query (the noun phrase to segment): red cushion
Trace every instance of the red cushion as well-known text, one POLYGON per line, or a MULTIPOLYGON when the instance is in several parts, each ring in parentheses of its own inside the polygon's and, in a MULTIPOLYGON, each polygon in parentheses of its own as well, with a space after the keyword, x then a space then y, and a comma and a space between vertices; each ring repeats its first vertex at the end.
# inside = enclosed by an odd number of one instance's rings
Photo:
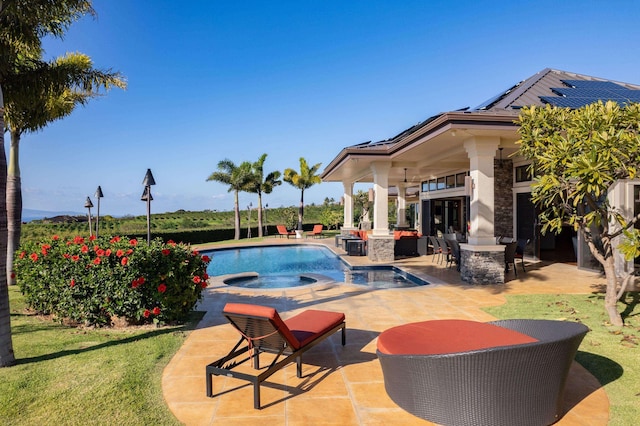
POLYGON ((301 346, 305 346, 334 327, 344 322, 346 316, 342 313, 316 310, 307 310, 284 321, 286 325, 299 342, 301 346))
POLYGON ((408 355, 430 355, 456 353, 489 348, 507 346, 537 342, 538 340, 522 333, 495 325, 486 323, 463 320, 435 320, 406 324, 389 329, 380 334, 377 343, 377 347, 380 352, 385 354, 408 355))
MULTIPOLYGON (((223 310, 223 314, 238 315, 242 315, 261 318, 271 321, 274 327, 278 329, 291 348, 298 349, 303 345, 300 342, 284 323, 275 309, 270 307, 258 305, 234 303, 227 303, 223 310)), ((260 337, 258 336, 248 336, 251 337, 260 337)))

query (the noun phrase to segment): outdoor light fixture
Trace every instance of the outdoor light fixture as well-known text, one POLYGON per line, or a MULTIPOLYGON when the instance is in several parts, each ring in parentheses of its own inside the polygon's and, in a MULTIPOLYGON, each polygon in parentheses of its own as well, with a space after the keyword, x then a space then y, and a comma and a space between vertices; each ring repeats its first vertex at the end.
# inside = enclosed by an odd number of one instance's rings
POLYGON ((97 206, 96 227, 96 239, 99 235, 99 227, 100 207, 100 198, 103 198, 104 196, 100 186, 99 185, 94 195, 97 199, 97 206))
POLYGON ((90 234, 90 238, 92 236, 92 232, 91 213, 91 209, 93 206, 92 202, 89 196, 87 196, 86 201, 84 207, 88 209, 88 221, 90 234))
POLYGON ((404 183, 407 183, 407 168, 404 168, 404 183))
POLYGON ((268 204, 265 204, 264 209, 264 235, 267 236, 268 234, 267 216, 267 212, 268 204))
POLYGON ((251 212, 252 204, 251 201, 247 207, 248 211, 248 225, 247 238, 251 238, 251 212))
POLYGON ((143 180, 144 191, 141 197, 141 201, 146 201, 147 209, 147 244, 150 245, 151 237, 150 229, 151 225, 150 216, 150 205, 153 198, 151 192, 151 186, 156 184, 150 169, 148 169, 143 180))

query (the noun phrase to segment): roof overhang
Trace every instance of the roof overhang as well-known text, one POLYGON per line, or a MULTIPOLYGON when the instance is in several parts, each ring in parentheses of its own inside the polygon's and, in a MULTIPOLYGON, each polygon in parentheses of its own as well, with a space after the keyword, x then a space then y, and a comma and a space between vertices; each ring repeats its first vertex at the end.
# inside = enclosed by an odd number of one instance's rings
POLYGON ((322 181, 335 182, 345 181, 352 182, 373 182, 373 174, 371 170, 371 164, 378 161, 391 162, 392 166, 389 176, 389 185, 404 183, 406 167, 407 182, 414 185, 434 177, 469 169, 469 158, 464 148, 464 141, 476 137, 496 137, 500 139, 500 147, 504 148, 502 153, 505 158, 517 149, 515 142, 518 138, 516 120, 518 116, 518 110, 504 110, 502 111, 460 111, 444 113, 434 117, 421 125, 414 126, 410 131, 400 135, 395 143, 373 144, 362 144, 344 148, 328 165, 321 175, 322 181))

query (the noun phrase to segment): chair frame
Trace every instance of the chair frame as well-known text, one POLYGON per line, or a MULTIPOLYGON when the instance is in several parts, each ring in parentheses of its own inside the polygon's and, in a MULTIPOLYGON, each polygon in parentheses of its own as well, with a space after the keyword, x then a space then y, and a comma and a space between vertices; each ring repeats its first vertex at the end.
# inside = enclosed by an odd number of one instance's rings
POLYGON ((240 332, 241 338, 227 355, 211 363, 206 366, 206 393, 208 397, 213 397, 213 376, 222 375, 252 382, 254 389, 254 409, 261 409, 260 398, 260 384, 283 367, 295 361, 297 378, 302 378, 302 355, 307 351, 338 331, 342 331, 341 342, 344 347, 346 343, 346 325, 344 321, 318 336, 302 347, 295 349, 286 334, 290 330, 284 330, 270 318, 252 315, 224 312, 223 314, 234 328, 240 332), (275 354, 273 361, 261 373, 253 374, 235 371, 233 369, 253 359, 253 369, 260 370, 259 355, 263 352, 275 354))
POLYGON ((306 232, 305 236, 308 237, 319 238, 324 237, 323 232, 323 225, 321 224, 315 224, 312 231, 310 231, 306 232))
POLYGON ((294 236, 296 235, 295 231, 288 231, 284 225, 276 225, 277 232, 278 232, 277 236, 281 238, 285 236, 286 236, 288 240, 290 236, 294 236))
MULTIPOLYGON (((517 270, 515 262, 515 257, 518 243, 516 241, 505 244, 505 273, 507 273, 509 269, 509 264, 513 264, 513 267, 516 278, 517 276, 517 270)), ((523 268, 524 271, 524 265, 523 268)))
POLYGON ((514 255, 514 269, 516 268, 515 261, 515 259, 520 259, 523 272, 526 272, 525 268, 524 259, 524 253, 526 246, 530 243, 530 239, 522 239, 522 238, 517 240, 517 246, 516 251, 514 255))
POLYGON ((461 255, 460 248, 459 244, 457 240, 449 239, 444 240, 448 246, 449 254, 447 261, 447 267, 452 266, 455 262, 456 266, 456 270, 459 272, 461 269, 461 255))
POLYGON ((439 246, 440 246, 441 251, 440 255, 439 264, 442 264, 443 259, 444 260, 446 266, 449 263, 451 254, 451 250, 445 238, 443 237, 436 237, 436 241, 437 241, 439 246))
POLYGON ((433 248, 433 253, 432 263, 436 261, 436 259, 440 257, 442 254, 442 250, 436 236, 427 236, 430 241, 433 248))

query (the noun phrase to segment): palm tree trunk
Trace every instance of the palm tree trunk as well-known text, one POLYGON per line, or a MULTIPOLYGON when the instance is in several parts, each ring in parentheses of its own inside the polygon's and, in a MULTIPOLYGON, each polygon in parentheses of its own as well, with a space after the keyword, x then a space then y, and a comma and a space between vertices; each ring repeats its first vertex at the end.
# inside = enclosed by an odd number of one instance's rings
POLYGON ((298 220, 298 230, 302 230, 303 229, 302 225, 303 221, 304 209, 304 189, 302 189, 301 192, 301 196, 299 209, 298 220))
POLYGON ((258 192, 258 237, 263 237, 263 227, 262 208, 262 201, 261 192, 258 192))
POLYGON ((240 227, 241 223, 240 221, 239 200, 239 191, 236 190, 234 194, 234 211, 235 219, 234 217, 235 230, 234 239, 239 241, 240 237, 240 227))
POLYGON ((7 250, 7 280, 9 285, 15 285, 15 275, 13 271, 13 264, 15 251, 19 248, 21 233, 22 211, 21 180, 19 164, 19 145, 21 137, 20 133, 12 130, 11 135, 11 140, 7 178, 6 196, 7 210, 8 241, 7 250))
MULTIPOLYGON (((5 150, 0 148, 0 368, 15 364, 15 357, 12 345, 9 298, 6 271, 7 230, 6 193, 6 178, 7 172, 5 150), (3 190, 6 194, 1 194, 3 190), (5 265, 1 264, 5 261, 5 265)), ((0 145, 4 148, 4 104, 1 84, 0 87, 0 145)), ((0 0, 0 9, 2 9, 2 0, 0 0)))

